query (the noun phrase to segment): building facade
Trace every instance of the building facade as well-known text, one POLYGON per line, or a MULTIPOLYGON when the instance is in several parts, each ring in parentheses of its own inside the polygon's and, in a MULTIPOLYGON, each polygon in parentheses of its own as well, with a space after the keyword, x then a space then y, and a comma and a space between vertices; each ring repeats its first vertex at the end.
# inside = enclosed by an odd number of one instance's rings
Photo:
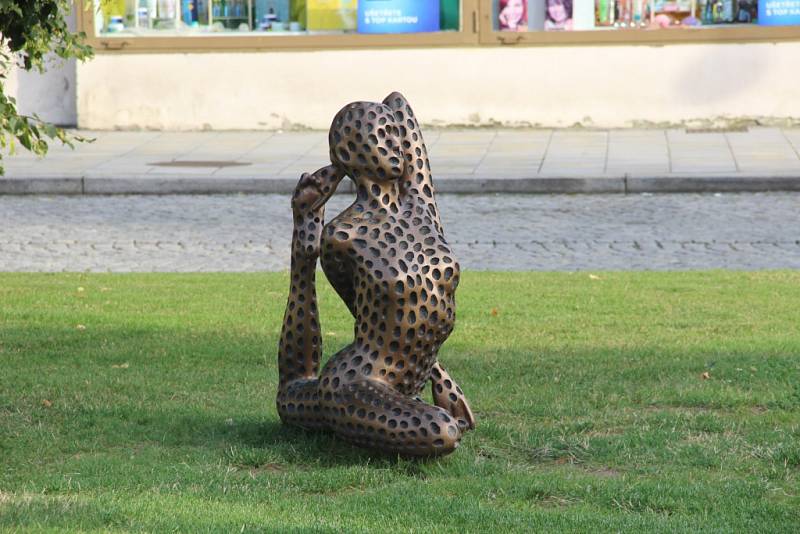
POLYGON ((78 5, 76 24, 97 51, 90 62, 65 67, 73 76, 74 121, 81 127, 97 129, 280 129, 327 128, 332 115, 348 100, 376 100, 396 89, 406 94, 429 125, 468 125, 625 127, 654 125, 713 124, 745 121, 786 124, 800 121, 800 0, 99 0, 78 5))

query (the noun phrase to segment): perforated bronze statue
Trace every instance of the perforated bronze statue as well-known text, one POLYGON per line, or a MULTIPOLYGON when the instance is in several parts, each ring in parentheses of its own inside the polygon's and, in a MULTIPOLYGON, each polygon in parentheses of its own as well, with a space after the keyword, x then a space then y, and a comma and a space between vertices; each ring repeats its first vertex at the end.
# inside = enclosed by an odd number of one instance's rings
POLYGON ((276 406, 283 422, 313 429, 329 429, 352 443, 397 454, 419 456, 446 454, 457 448, 463 432, 474 427, 474 417, 461 389, 437 361, 437 352, 452 331, 455 318, 455 293, 459 280, 459 266, 442 232, 427 154, 417 120, 404 97, 394 92, 381 103, 357 102, 347 105, 335 116, 329 134, 331 165, 302 176, 292 199, 294 218, 290 291, 279 347, 279 389, 276 406), (324 273, 355 319, 355 340, 334 355, 319 373, 322 339, 315 292, 315 266, 319 256, 324 273), (354 203, 326 224, 323 220, 324 206, 346 175, 354 181, 358 195, 354 203), (416 397, 430 380, 435 405, 428 404, 416 397))

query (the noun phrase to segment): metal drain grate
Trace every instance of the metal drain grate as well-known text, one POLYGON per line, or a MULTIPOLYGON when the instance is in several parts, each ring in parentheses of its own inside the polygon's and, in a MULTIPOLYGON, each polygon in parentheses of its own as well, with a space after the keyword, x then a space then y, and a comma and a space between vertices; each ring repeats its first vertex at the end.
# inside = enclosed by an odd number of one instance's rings
POLYGON ((167 167, 203 168, 220 168, 252 165, 248 162, 228 161, 194 161, 187 160, 183 161, 173 161, 149 163, 148 165, 154 166, 167 167))

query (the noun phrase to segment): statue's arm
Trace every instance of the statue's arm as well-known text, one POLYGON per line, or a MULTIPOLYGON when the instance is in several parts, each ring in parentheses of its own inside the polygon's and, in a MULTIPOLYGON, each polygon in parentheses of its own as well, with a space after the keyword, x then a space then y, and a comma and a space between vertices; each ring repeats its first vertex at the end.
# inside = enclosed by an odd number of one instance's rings
POLYGON ((475 419, 468 402, 462 390, 442 366, 438 361, 434 365, 431 371, 431 380, 434 404, 439 407, 448 411, 452 416, 458 420, 459 425, 471 429, 475 429, 475 419))
POLYGON ((303 174, 292 198, 292 206, 294 225, 292 240, 290 276, 290 291, 285 312, 279 346, 279 368, 281 385, 296 379, 317 377, 322 346, 315 285, 316 268, 324 222, 324 203, 338 184, 335 168, 325 167, 310 175, 303 174))

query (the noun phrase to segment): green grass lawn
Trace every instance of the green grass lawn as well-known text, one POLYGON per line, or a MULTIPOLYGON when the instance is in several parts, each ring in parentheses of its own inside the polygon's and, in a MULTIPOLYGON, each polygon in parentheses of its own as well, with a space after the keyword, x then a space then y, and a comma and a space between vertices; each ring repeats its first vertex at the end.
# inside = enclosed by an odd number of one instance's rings
MULTIPOLYGON (((0 531, 263 531, 286 530, 319 531, 640 531, 799 532, 800 520, 800 273, 700 273, 600 273, 596 274, 466 273, 459 291, 457 327, 439 357, 470 398, 479 423, 451 457, 411 462, 357 450, 327 434, 309 434, 281 426, 274 408, 277 342, 288 285, 288 274, 172 275, 0 274, 0 531)), ((320 294, 326 354, 332 354, 352 337, 352 322, 327 283, 320 294)))

